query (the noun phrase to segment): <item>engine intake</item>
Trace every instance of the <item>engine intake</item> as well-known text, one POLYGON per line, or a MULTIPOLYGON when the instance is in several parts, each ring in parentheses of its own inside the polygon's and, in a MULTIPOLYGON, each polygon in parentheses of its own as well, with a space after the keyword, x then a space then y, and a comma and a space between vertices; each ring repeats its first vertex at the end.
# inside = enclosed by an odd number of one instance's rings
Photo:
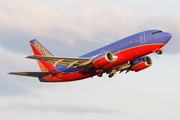
POLYGON ((99 55, 95 58, 94 59, 92 62, 93 66, 96 68, 100 68, 106 65, 115 61, 117 61, 115 60, 119 57, 113 55, 111 52, 106 52, 108 53, 103 53, 99 55))

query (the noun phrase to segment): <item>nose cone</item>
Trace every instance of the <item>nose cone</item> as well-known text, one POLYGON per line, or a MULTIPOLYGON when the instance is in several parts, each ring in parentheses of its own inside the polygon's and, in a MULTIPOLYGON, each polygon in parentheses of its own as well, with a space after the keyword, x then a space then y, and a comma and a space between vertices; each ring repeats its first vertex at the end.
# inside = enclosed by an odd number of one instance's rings
POLYGON ((171 38, 173 36, 169 33, 163 33, 163 37, 166 44, 171 38))

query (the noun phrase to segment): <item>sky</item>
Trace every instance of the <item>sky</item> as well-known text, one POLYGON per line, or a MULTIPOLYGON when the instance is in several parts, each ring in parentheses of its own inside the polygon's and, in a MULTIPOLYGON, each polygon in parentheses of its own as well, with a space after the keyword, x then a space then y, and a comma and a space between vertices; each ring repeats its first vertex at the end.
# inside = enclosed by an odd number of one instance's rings
POLYGON ((41 119, 46 120, 52 119, 57 120, 61 119, 68 120, 86 120, 99 119, 108 120, 112 119, 117 120, 121 119, 126 120, 150 120, 154 119, 173 120, 180 120, 180 82, 179 78, 180 54, 180 22, 179 7, 180 1, 176 0, 167 1, 161 0, 153 0, 149 1, 139 0, 123 0, 119 1, 115 0, 49 0, 0 0, 0 13, 1 17, 0 22, 0 60, 0 118, 4 120, 16 119, 23 120, 41 119), (162 55, 152 54, 148 55, 153 59, 153 65, 145 70, 138 72, 133 72, 117 74, 111 79, 105 74, 100 78, 96 76, 95 77, 73 82, 61 83, 42 83, 36 78, 8 75, 7 73, 13 71, 40 71, 36 61, 27 59, 25 57, 33 54, 29 44, 29 40, 36 39, 41 43, 52 53, 56 56, 67 57, 76 57, 115 41, 136 33, 152 29, 159 29, 172 34, 172 38, 164 48, 162 55))

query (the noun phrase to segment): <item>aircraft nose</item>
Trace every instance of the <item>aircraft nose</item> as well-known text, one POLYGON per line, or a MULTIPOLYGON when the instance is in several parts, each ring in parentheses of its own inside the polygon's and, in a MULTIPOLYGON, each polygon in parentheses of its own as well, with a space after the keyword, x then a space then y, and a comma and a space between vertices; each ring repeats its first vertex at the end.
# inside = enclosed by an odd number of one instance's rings
POLYGON ((164 32, 166 33, 163 33, 163 37, 166 43, 171 39, 172 35, 173 34, 168 33, 164 32))

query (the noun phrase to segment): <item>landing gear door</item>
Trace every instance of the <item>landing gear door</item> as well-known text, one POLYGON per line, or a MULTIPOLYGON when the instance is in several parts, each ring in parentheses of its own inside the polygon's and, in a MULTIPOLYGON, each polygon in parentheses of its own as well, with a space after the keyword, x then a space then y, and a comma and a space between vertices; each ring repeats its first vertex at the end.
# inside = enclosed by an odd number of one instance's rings
POLYGON ((146 41, 145 37, 145 33, 146 32, 140 34, 140 40, 143 45, 146 41))

